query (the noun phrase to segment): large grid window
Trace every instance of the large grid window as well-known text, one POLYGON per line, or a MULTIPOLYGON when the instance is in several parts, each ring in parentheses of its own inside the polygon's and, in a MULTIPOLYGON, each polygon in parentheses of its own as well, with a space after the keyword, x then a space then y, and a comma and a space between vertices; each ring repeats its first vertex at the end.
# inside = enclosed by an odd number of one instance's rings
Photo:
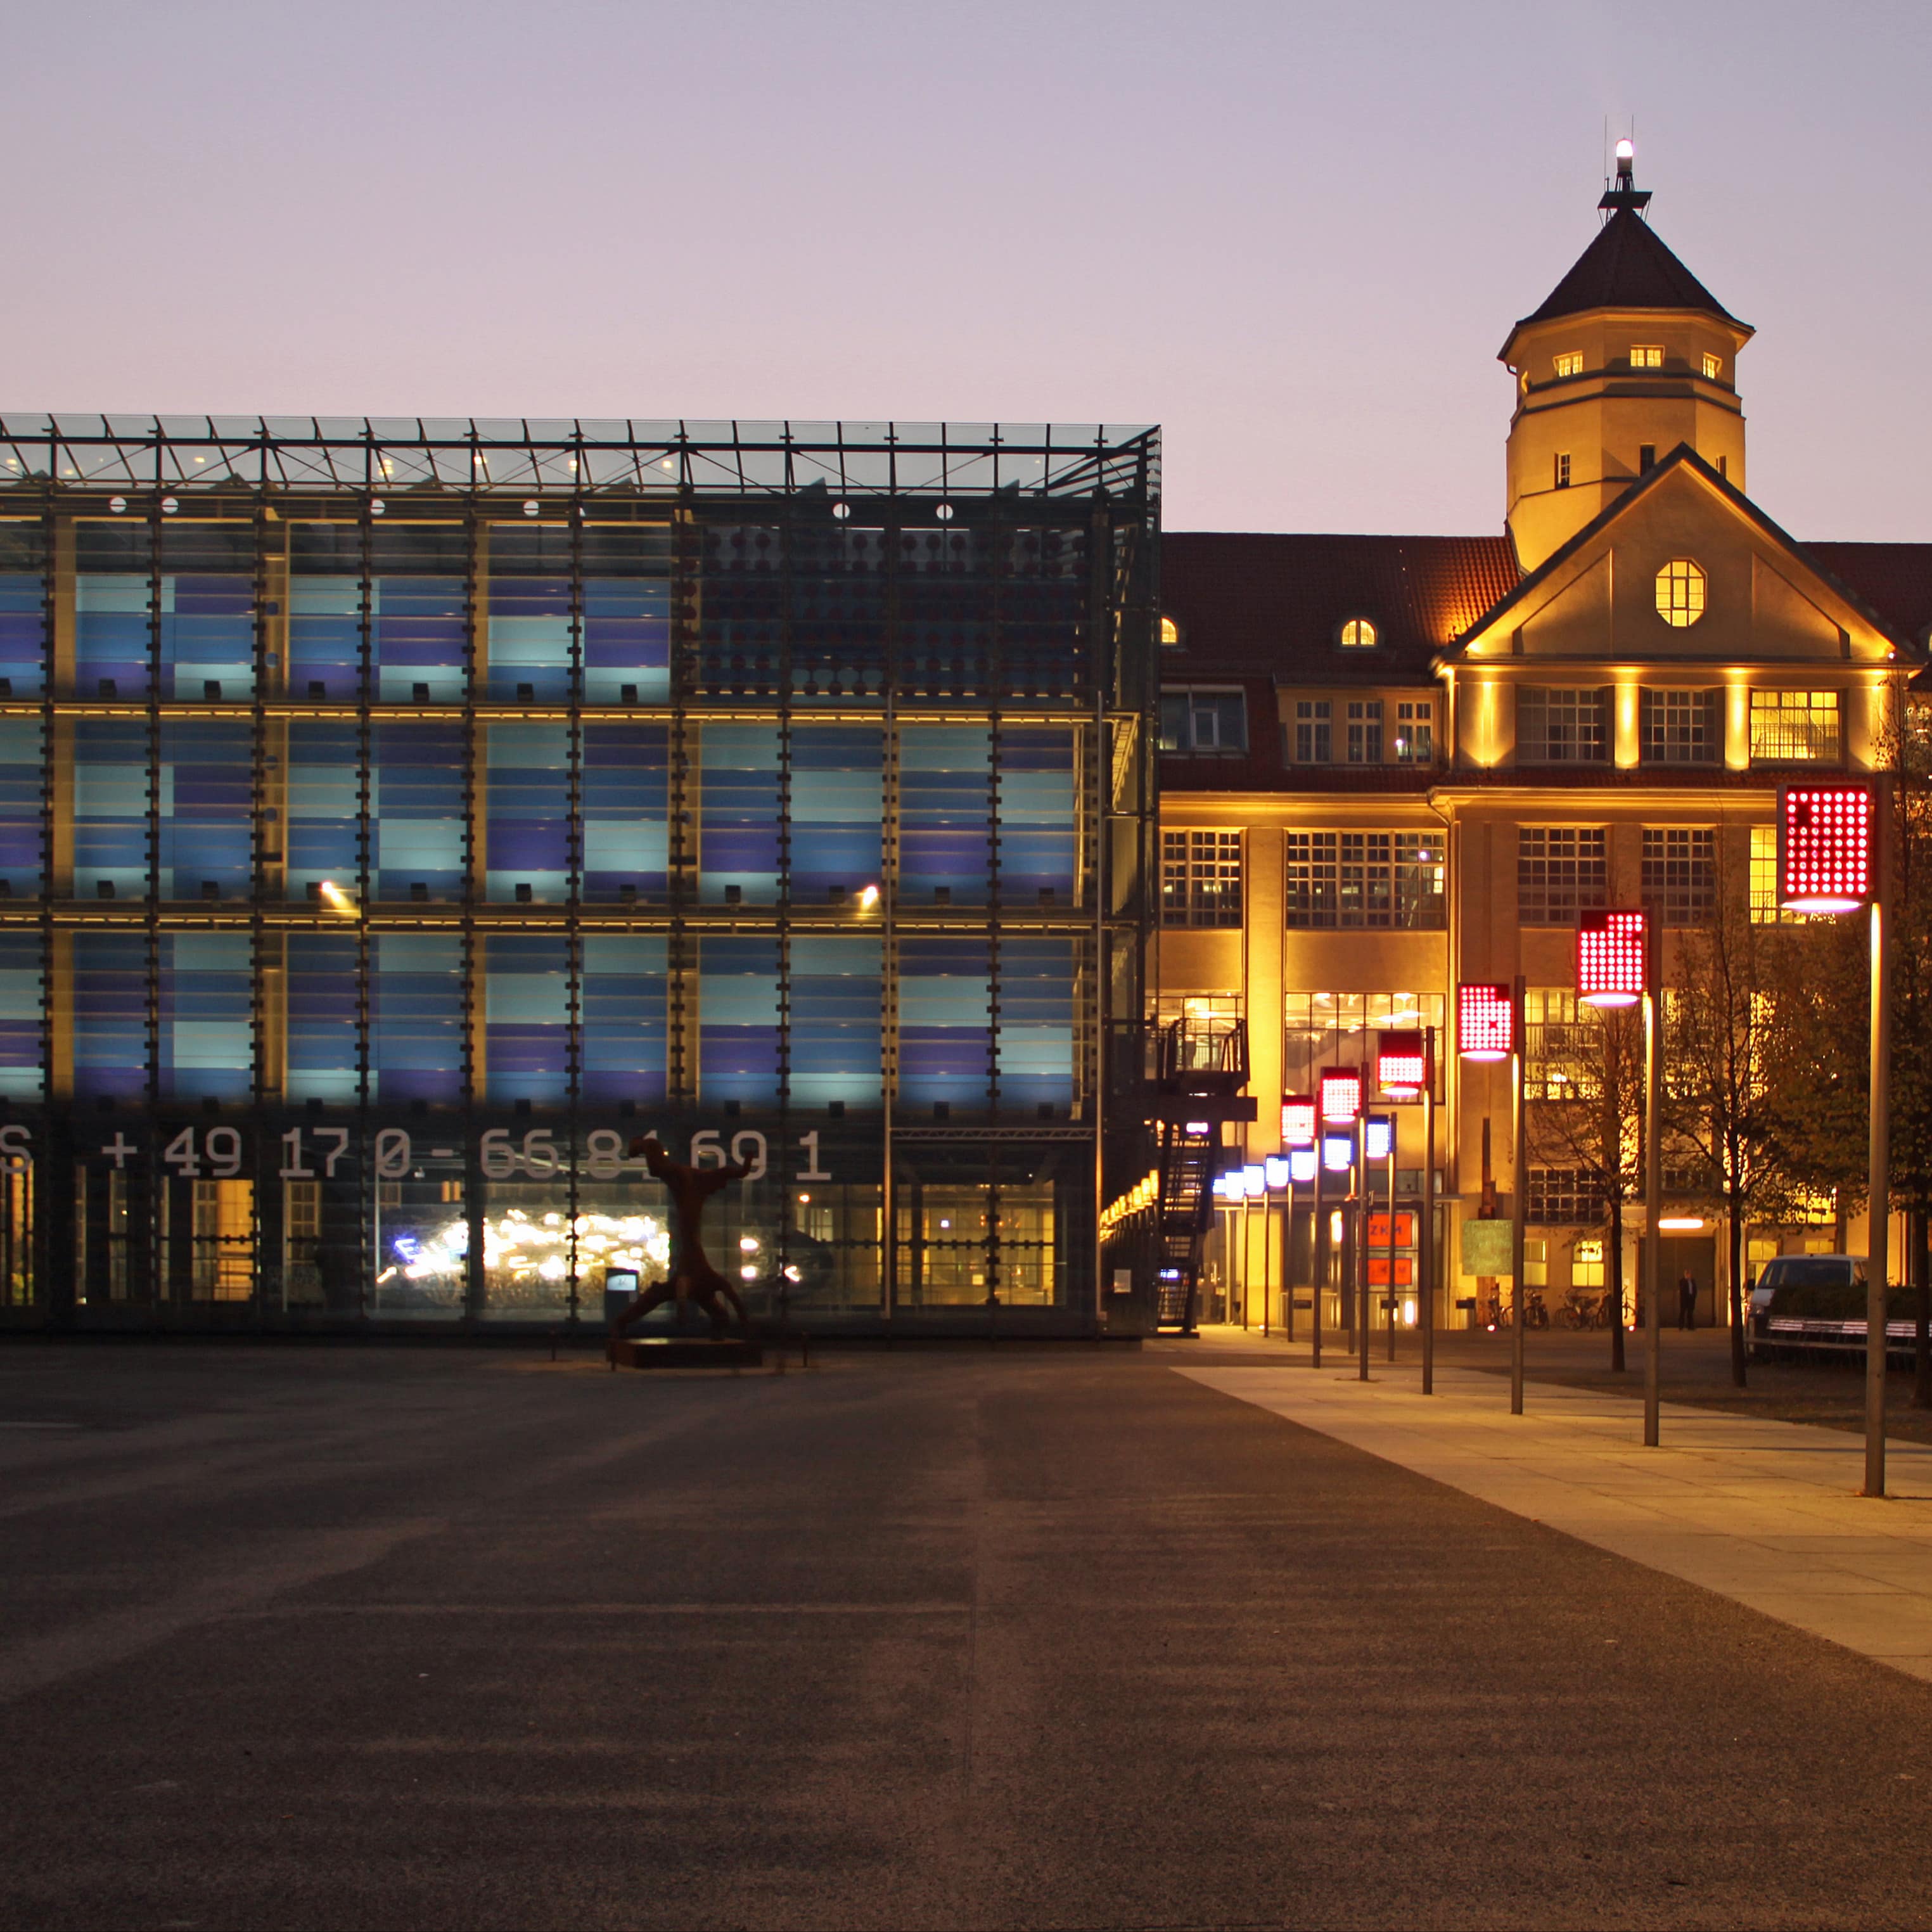
POLYGON ((1375 1035, 1379 1032, 1437 1029, 1438 1064, 1444 1054, 1444 998, 1440 993, 1295 992, 1285 994, 1282 1088, 1285 1092, 1313 1093, 1326 1066, 1368 1066, 1376 1050, 1375 1035))
POLYGON ((1781 903, 1778 831, 1775 825, 1754 825, 1749 829, 1748 910, 1750 922, 1760 925, 1805 923, 1814 919, 1831 920, 1834 914, 1810 914, 1786 908, 1781 903))
POLYGON ((1606 688, 1523 686, 1517 689, 1516 760, 1520 764, 1605 763, 1610 754, 1610 692, 1606 688))
POLYGON ((1444 924, 1444 846, 1440 835, 1398 831, 1291 832, 1287 842, 1286 925, 1291 928, 1440 929, 1444 924))
POLYGON ((1579 1001, 1573 988, 1526 988, 1525 991, 1525 1092, 1530 1099, 1558 1101, 1596 1098, 1602 1090, 1601 1055, 1597 1030, 1602 1023, 1599 1010, 1579 1001))
POLYGON ((1659 687, 1642 690, 1640 707, 1642 758, 1646 764, 1706 765, 1719 761, 1723 749, 1722 693, 1718 690, 1659 687))
POLYGON ((1607 831, 1604 827, 1525 826, 1518 830, 1518 917, 1522 926, 1571 926, 1581 908, 1602 907, 1608 903, 1607 831))
POLYGON ((1238 928, 1242 920, 1241 834, 1238 831, 1167 830, 1162 832, 1162 923, 1168 927, 1238 928))
POLYGON ((1834 691, 1754 690, 1750 694, 1750 750, 1753 764, 1836 762, 1840 757, 1840 695, 1834 691))
POLYGON ((1332 701, 1325 700, 1297 700, 1294 735, 1294 760, 1300 764, 1327 764, 1332 760, 1332 701))
POLYGON ((1645 830, 1642 841, 1642 889, 1645 905, 1660 926, 1683 928, 1707 924, 1714 912, 1716 897, 1715 832, 1708 830, 1645 830))
POLYGON ((1383 706, 1381 700, 1349 700, 1347 704, 1347 760, 1351 764, 1376 764, 1382 762, 1383 706))
POLYGON ((44 686, 45 658, 45 610, 43 593, 44 544, 40 526, 26 522, 0 522, 0 697, 27 698, 40 696, 44 686))
POLYGON ((1607 1197, 1600 1179, 1585 1170, 1532 1167, 1528 1169, 1526 1219, 1533 1224, 1589 1227, 1603 1220, 1607 1211, 1607 1197))
POLYGON ((1426 764, 1433 761, 1434 704, 1432 700, 1398 700, 1394 751, 1395 760, 1400 763, 1426 764))

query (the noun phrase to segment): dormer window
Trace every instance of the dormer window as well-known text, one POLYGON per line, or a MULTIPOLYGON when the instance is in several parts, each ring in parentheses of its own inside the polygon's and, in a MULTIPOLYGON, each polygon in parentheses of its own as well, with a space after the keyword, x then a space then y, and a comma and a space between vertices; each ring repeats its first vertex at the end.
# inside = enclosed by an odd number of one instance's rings
POLYGON ((1571 351, 1557 353, 1554 358, 1555 374, 1559 379, 1576 376, 1582 372, 1583 358, 1581 352, 1571 351))
POLYGON ((1179 627, 1172 618, 1162 615, 1159 620, 1159 641, 1162 646, 1178 646, 1181 641, 1179 627))
POLYGON ((1657 574, 1655 580, 1655 606, 1660 617, 1672 628, 1688 628, 1700 620, 1706 609, 1707 574, 1693 561, 1679 559, 1670 561, 1657 574))
POLYGON ((1702 373, 1706 379, 1714 382, 1722 380, 1722 363, 1720 357, 1714 354, 1706 353, 1702 358, 1702 373))
POLYGON ((1374 622, 1365 618, 1358 617, 1348 620, 1342 626, 1339 635, 1340 645, 1345 649, 1358 650, 1373 649, 1378 643, 1378 633, 1374 622))
POLYGON ((1633 345, 1629 353, 1630 366, 1634 369, 1660 369, 1664 367, 1664 352, 1661 345, 1633 345))

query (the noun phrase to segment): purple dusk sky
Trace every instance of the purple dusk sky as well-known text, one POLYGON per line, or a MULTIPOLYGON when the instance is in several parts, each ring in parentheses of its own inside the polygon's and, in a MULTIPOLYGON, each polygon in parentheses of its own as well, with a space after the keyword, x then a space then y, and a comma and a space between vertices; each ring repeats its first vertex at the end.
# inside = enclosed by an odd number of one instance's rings
POLYGON ((1605 143, 1632 118, 1656 229, 1721 301, 1761 332, 1741 361, 1754 498, 1800 536, 1928 540, 1927 335, 1932 298, 1924 90, 1932 70, 1932 10, 1918 0, 1847 4, 1178 4, 704 0, 704 4, 488 0, 10 4, 7 18, 9 262, 0 294, 7 406, 85 411, 1158 422, 1164 427, 1169 528, 1486 532, 1500 528, 1509 383, 1495 352, 1592 238, 1605 143))

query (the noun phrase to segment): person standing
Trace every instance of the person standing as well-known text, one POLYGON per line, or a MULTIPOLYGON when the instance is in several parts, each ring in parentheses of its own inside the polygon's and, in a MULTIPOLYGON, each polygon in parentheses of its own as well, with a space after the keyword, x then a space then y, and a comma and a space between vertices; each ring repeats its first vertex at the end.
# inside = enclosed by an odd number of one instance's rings
POLYGON ((1681 1277, 1678 1284, 1679 1316, 1678 1325, 1681 1330, 1694 1330, 1698 1283, 1694 1274, 1687 1268, 1681 1277))

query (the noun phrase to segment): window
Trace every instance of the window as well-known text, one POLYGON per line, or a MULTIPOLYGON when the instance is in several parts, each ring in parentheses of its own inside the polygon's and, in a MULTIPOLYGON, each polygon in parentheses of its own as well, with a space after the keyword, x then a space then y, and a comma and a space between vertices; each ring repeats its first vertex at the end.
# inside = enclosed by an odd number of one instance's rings
POLYGON ((1750 702, 1750 757, 1753 763, 1837 762, 1840 755, 1839 694, 1834 691, 1752 691, 1750 702))
POLYGON ((1555 374, 1558 378, 1573 377, 1582 373, 1583 358, 1580 352, 1570 351, 1557 353, 1554 358, 1555 374))
POLYGON ((1640 708, 1642 758, 1648 764, 1697 765, 1717 763, 1721 748, 1722 730, 1718 706, 1721 694, 1714 690, 1658 688, 1643 689, 1640 708))
POLYGON ((1522 826, 1518 832, 1518 917, 1522 926, 1573 926, 1580 909, 1607 904, 1607 832, 1604 828, 1522 826))
POLYGON ((1630 365, 1632 368, 1660 369, 1664 366, 1664 352, 1661 345, 1634 345, 1630 350, 1630 365))
POLYGON ((1289 832, 1286 923, 1292 928, 1390 928, 1440 930, 1444 926, 1444 847, 1440 835, 1403 832, 1289 832))
POLYGON ((1331 705, 1329 700, 1298 700, 1296 706, 1295 759, 1299 764, 1324 764, 1331 761, 1331 705))
POLYGON ((1749 917, 1753 924, 1802 924, 1813 918, 1830 920, 1834 914, 1808 914, 1785 909, 1781 904, 1777 826, 1774 825, 1755 825, 1750 828, 1748 887, 1749 917))
POLYGON ((1645 905, 1662 928, 1693 927, 1708 922, 1715 904, 1715 833, 1711 830, 1645 830, 1642 836, 1642 892, 1645 905))
POLYGON ((1639 472, 1646 474, 1656 466, 1656 446, 1653 444, 1646 443, 1639 446, 1639 472))
POLYGON ((1246 750, 1244 693, 1229 690, 1163 691, 1161 700, 1161 748, 1163 752, 1203 754, 1238 753, 1246 750))
POLYGON ((1397 719, 1394 754, 1397 762, 1425 764, 1432 762, 1433 700, 1398 702, 1396 707, 1397 719))
POLYGON ((1579 1002, 1573 988, 1525 988, 1525 1090, 1528 1098, 1542 1100, 1595 1099, 1601 1094, 1602 1049, 1596 1030, 1601 1022, 1598 1010, 1579 1002))
POLYGON ((1382 761, 1382 703, 1379 700, 1350 700, 1347 706, 1347 760, 1350 764, 1378 764, 1382 761))
POLYGON ((1526 1220, 1531 1223, 1562 1226, 1589 1226, 1603 1219, 1607 1210, 1606 1197, 1600 1180, 1586 1170, 1531 1167, 1529 1170, 1526 1220))
POLYGON ((1162 831, 1162 923, 1166 927, 1239 928, 1242 916, 1241 841, 1239 831, 1168 830, 1162 831))
POLYGON ((1717 355, 1707 352, 1702 356, 1702 375, 1708 380, 1714 382, 1721 380, 1722 370, 1721 358, 1717 355))
POLYGON ((1571 458, 1570 452, 1558 452, 1554 458, 1554 488, 1561 490, 1571 487, 1571 458))
POLYGON ((1570 1273, 1570 1286, 1580 1289, 1603 1289, 1606 1285, 1605 1243, 1602 1238, 1578 1238, 1573 1248, 1570 1273))
POLYGON ((1375 647, 1378 641, 1378 632, 1375 624, 1365 618, 1349 619, 1340 627, 1340 641, 1342 647, 1347 649, 1369 649, 1375 647))
POLYGON ((1178 646, 1181 640, 1179 627, 1174 620, 1162 615, 1159 620, 1159 642, 1163 646, 1178 646))
POLYGON ((1524 1284, 1525 1288, 1546 1287, 1548 1280, 1548 1243, 1544 1238, 1526 1238, 1524 1243, 1524 1284))
MULTIPOLYGON (((1329 992, 1287 992, 1284 996, 1284 1030, 1282 1086, 1284 1092, 1313 1093, 1322 1070, 1330 1066, 1360 1066, 1374 1050, 1374 1035, 1381 1031, 1436 1030, 1439 1043, 1443 1037, 1445 1001, 1442 994, 1329 992)), ((1443 1056, 1438 1044, 1438 1066, 1443 1056)))
POLYGON ((1609 692, 1606 688, 1579 688, 1526 686, 1518 688, 1516 762, 1526 764, 1603 762, 1610 754, 1609 692))
POLYGON ((1230 1031, 1242 1018, 1242 994, 1237 992, 1208 994, 1162 992, 1156 999, 1157 1021, 1162 1027, 1182 1019, 1222 1032, 1230 1031))
POLYGON ((1666 622, 1675 628, 1688 628, 1700 619, 1706 608, 1706 576, 1702 568, 1688 560, 1673 560, 1658 572, 1655 581, 1656 610, 1666 622))

